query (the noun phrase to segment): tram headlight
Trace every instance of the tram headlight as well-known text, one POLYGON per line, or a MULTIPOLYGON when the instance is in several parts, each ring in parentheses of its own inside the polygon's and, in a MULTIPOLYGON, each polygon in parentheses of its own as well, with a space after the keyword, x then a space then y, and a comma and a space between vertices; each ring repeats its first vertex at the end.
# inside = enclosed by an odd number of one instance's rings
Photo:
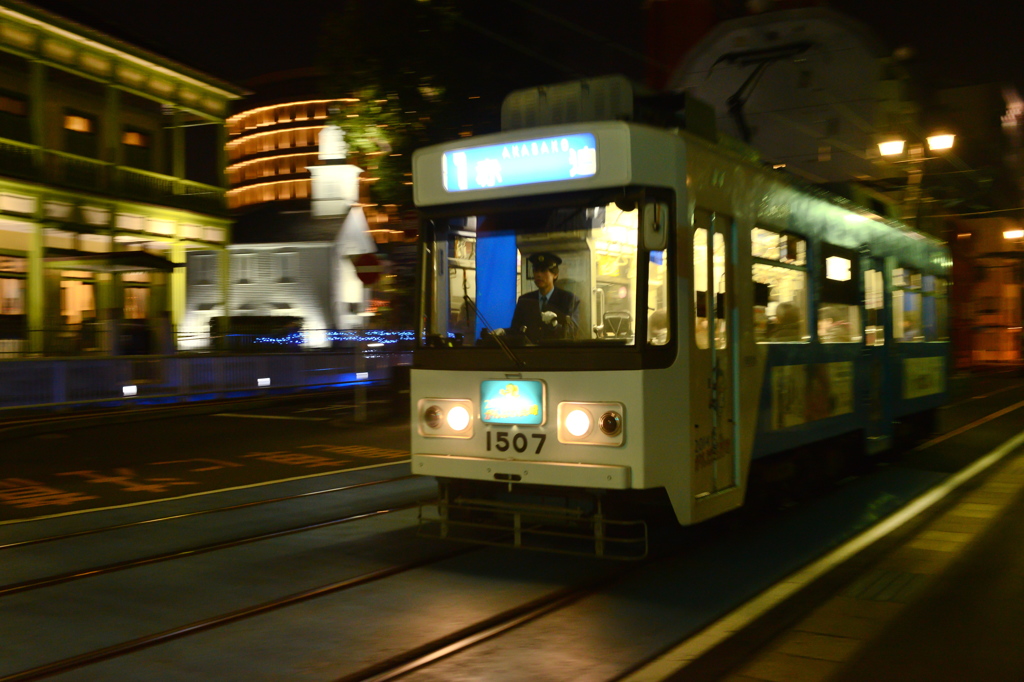
POLYGON ((473 437, 473 416, 475 409, 472 400, 438 398, 425 398, 419 400, 417 410, 419 415, 418 426, 418 433, 425 437, 469 438, 473 437))
POLYGON ((470 419, 470 415, 467 409, 461 405, 455 405, 447 412, 447 422, 449 427, 455 431, 460 432, 464 431, 469 425, 470 419))
POLYGON ((625 427, 624 406, 620 403, 562 402, 557 405, 558 421, 558 438, 560 443, 614 446, 621 446, 624 442, 624 431, 625 427))
POLYGON ((576 409, 569 412, 565 419, 565 428, 571 435, 577 438, 581 438, 588 434, 591 429, 592 421, 590 415, 585 411, 580 409, 576 409))

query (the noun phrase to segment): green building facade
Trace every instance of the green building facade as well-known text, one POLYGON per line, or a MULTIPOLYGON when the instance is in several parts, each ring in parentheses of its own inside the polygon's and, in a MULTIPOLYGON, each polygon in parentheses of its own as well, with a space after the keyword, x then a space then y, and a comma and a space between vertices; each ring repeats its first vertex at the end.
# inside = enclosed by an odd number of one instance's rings
POLYGON ((226 294, 226 248, 230 241, 230 219, 225 203, 225 123, 232 101, 246 94, 242 89, 18 0, 0 0, 0 358, 14 356, 167 351, 170 330, 181 321, 185 310, 186 252, 198 249, 219 254, 218 277, 226 294))

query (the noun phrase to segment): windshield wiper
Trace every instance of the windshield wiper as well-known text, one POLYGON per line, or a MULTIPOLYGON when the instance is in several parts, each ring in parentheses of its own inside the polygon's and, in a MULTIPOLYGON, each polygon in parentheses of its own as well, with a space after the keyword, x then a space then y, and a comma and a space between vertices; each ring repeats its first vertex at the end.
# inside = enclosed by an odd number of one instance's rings
POLYGON ((464 301, 469 311, 473 313, 474 319, 479 316, 483 323, 483 329, 489 333, 490 338, 494 340, 503 352, 514 364, 519 371, 525 369, 525 364, 512 350, 505 341, 502 335, 496 334, 486 318, 476 305, 472 298, 464 291, 464 301))

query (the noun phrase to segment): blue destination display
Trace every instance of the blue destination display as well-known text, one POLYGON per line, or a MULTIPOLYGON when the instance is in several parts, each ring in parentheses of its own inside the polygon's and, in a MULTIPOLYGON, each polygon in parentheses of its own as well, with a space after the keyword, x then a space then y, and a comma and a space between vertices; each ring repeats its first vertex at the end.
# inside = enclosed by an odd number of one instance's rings
POLYGON ((443 154, 442 183, 447 191, 454 192, 566 180, 594 176, 597 171, 596 138, 592 133, 579 133, 569 135, 533 139, 450 151, 443 154))
POLYGON ((541 425, 544 420, 544 387, 541 381, 508 380, 486 380, 481 383, 481 417, 483 422, 494 424, 525 425, 541 425))

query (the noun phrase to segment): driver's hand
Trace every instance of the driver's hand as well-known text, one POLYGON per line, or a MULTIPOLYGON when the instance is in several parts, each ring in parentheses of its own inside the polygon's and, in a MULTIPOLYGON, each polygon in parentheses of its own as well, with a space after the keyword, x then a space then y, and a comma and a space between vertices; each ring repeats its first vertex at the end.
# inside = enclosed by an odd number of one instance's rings
POLYGON ((503 328, 498 328, 491 331, 491 335, 494 336, 503 336, 506 334, 506 330, 503 328))
POLYGON ((553 326, 557 326, 558 322, 556 313, 551 311, 542 311, 541 316, 543 323, 549 325, 553 326))

